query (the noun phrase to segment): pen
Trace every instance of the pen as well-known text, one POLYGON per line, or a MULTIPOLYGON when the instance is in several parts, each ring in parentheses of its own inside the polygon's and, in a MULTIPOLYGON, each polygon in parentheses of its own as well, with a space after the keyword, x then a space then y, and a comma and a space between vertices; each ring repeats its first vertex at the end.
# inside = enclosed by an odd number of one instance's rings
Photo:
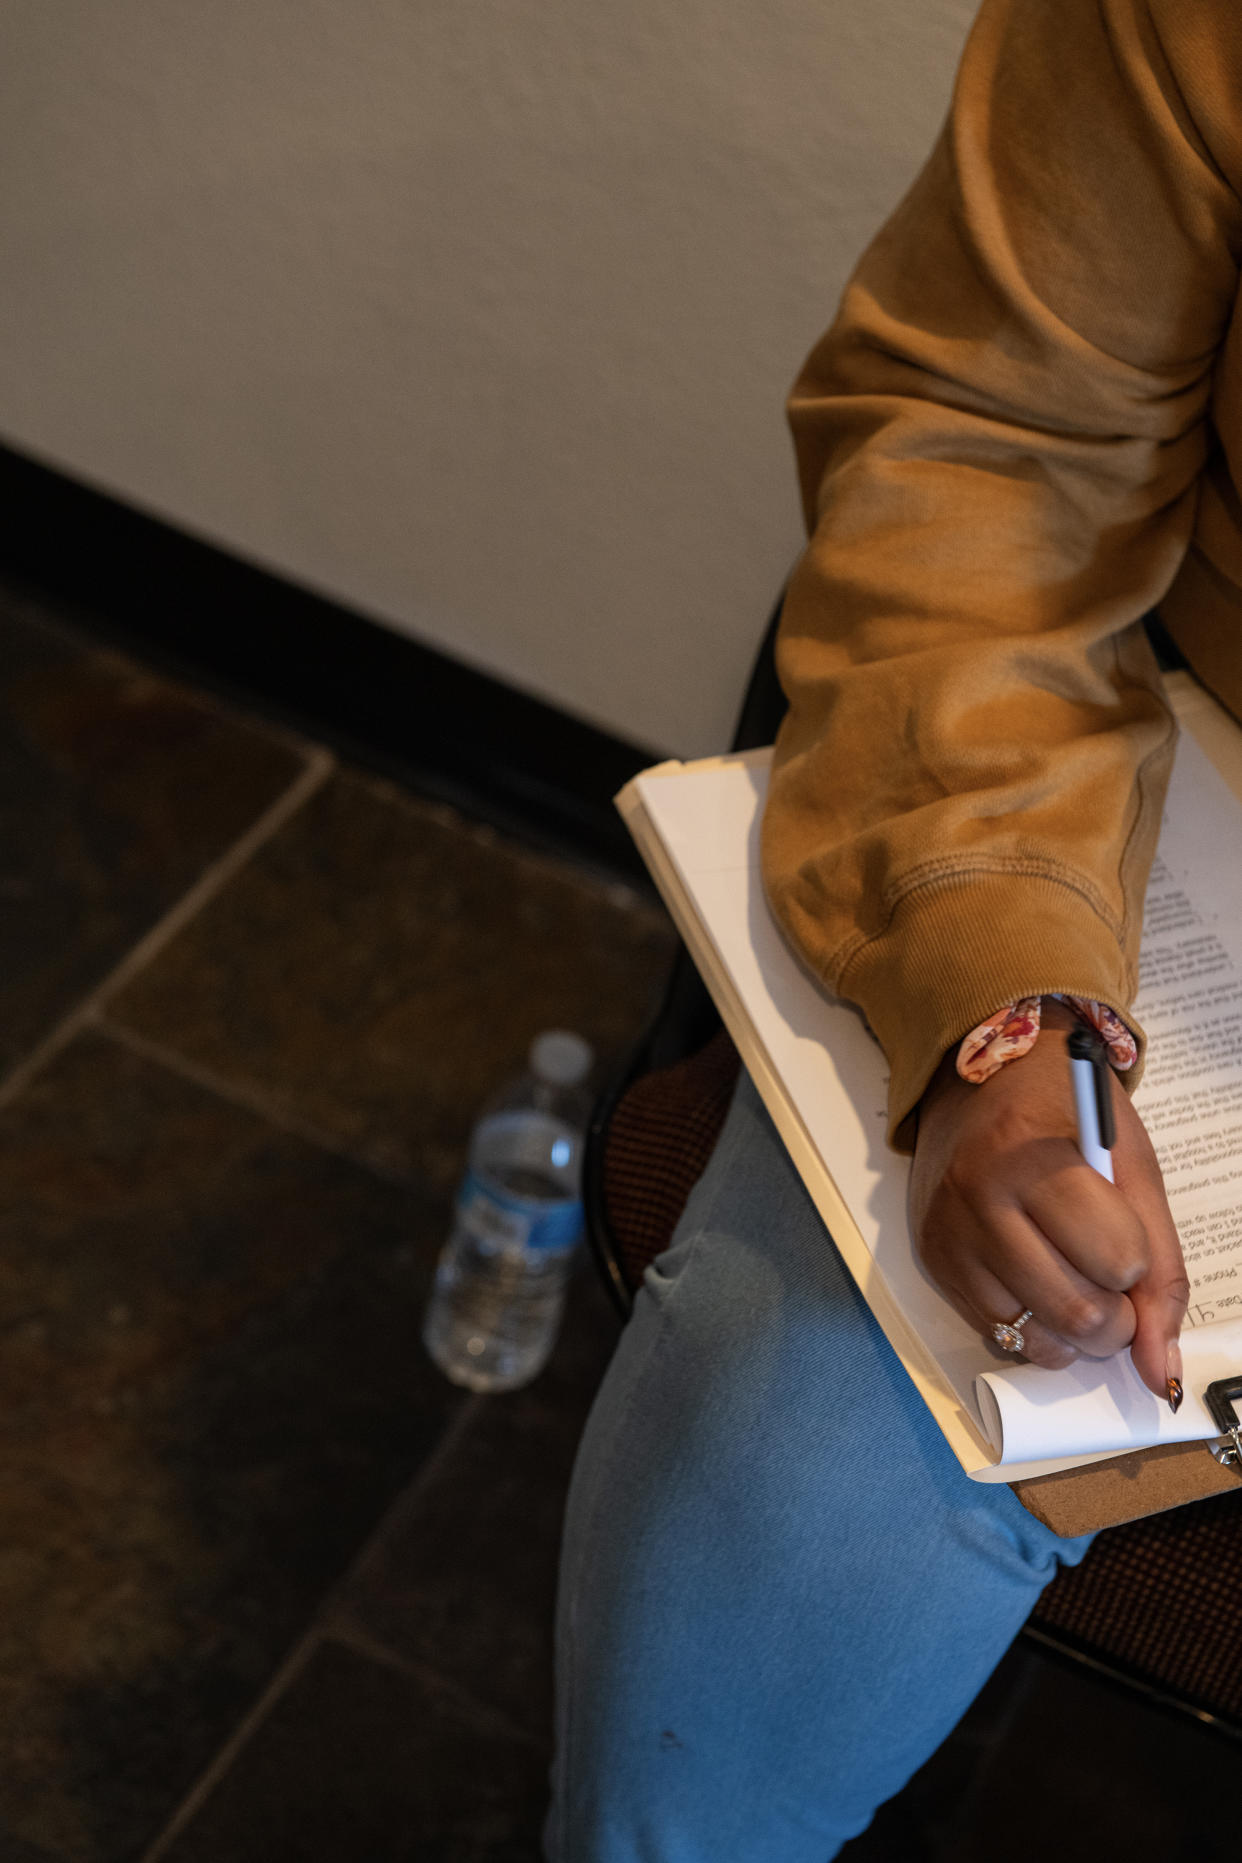
POLYGON ((1103 1041, 1093 1029, 1080 1025, 1071 1031, 1067 1039, 1076 1109, 1079 1148, 1086 1162, 1112 1184, 1114 1178, 1111 1151, 1116 1135, 1109 1075, 1110 1070, 1103 1041))
MULTIPOLYGON (((1070 1060, 1078 1130, 1078 1144, 1085 1161, 1111 1183, 1115 1182, 1111 1154, 1116 1132, 1111 1095, 1110 1071, 1103 1039, 1092 1029, 1080 1024, 1066 1037, 1070 1060)), ((1183 1400, 1182 1380, 1170 1369, 1167 1380, 1167 1402, 1175 1416, 1183 1400)), ((1176 1367, 1180 1373, 1180 1358, 1176 1367)))

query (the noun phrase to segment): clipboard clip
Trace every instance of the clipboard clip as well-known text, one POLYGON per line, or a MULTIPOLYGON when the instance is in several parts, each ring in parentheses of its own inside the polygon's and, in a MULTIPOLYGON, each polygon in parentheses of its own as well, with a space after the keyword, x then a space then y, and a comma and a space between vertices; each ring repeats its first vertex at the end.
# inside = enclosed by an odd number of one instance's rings
POLYGON ((1242 1399, 1242 1375, 1215 1381, 1205 1391, 1204 1402, 1226 1441, 1209 1444, 1212 1455, 1222 1465, 1232 1467, 1242 1475, 1242 1421, 1235 1407, 1242 1399))

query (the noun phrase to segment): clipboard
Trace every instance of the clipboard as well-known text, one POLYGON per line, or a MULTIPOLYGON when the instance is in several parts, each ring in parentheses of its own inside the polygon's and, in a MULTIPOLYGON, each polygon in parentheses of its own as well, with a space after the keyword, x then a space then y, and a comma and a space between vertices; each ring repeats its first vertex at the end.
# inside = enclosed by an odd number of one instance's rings
MULTIPOLYGON (((744 983, 739 988, 736 952, 723 952, 682 879, 675 846, 654 829, 648 813, 651 780, 693 771, 758 772, 771 753, 762 751, 683 764, 662 765, 637 777, 617 796, 617 804, 790 1155, 861 1291, 963 1467, 975 1480, 1008 1480, 1025 1507, 1060 1536, 1070 1536, 1148 1515, 1231 1489, 1242 1476, 1242 1450, 1232 1424, 1222 1426, 1223 1444, 1199 1440, 1014 1466, 1002 1472, 968 1405, 946 1383, 941 1362, 887 1285, 883 1271, 805 1123, 787 1077, 756 1034, 744 983)), ((1166 676, 1167 692, 1179 718, 1242 803, 1242 729, 1187 673, 1166 676)), ((909 1255, 903 1200, 897 1220, 909 1255)))
POLYGON ((1242 1377, 1213 1383, 1203 1395, 1221 1429, 1220 1440, 1162 1446, 1132 1452, 1095 1466, 1013 1483, 1014 1491, 1027 1509, 1061 1537, 1071 1537, 1101 1527, 1121 1524, 1237 1488, 1242 1477, 1242 1422, 1237 1407, 1242 1401, 1242 1377))

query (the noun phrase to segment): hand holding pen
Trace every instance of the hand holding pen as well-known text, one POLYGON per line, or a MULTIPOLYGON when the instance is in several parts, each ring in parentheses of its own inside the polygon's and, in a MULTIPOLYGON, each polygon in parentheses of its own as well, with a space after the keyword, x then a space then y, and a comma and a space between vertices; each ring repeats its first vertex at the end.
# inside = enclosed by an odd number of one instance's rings
POLYGON ((1095 1170, 1086 1170, 1073 1109, 1064 1040, 1081 1026, 1071 1010, 1051 997, 1044 1004, 1044 1031, 1030 1052, 978 1086, 958 1080, 949 1054, 922 1101, 911 1185, 911 1220, 918 1251, 932 1279, 974 1328, 991 1339, 996 1325, 1022 1323, 1017 1342, 1028 1362, 1053 1367, 1069 1364, 1079 1353, 1102 1358, 1129 1347, 1143 1383, 1172 1404, 1181 1385, 1179 1339, 1188 1294, 1184 1266, 1153 1148, 1137 1113, 1105 1063, 1091 1064, 1093 1107, 1084 1135, 1095 1170))

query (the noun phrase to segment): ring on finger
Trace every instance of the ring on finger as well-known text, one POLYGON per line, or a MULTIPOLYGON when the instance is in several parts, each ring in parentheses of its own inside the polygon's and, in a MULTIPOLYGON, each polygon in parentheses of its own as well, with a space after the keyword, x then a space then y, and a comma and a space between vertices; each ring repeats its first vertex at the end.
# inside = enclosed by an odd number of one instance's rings
POLYGON ((1012 1321, 997 1321, 992 1324, 990 1330, 991 1337, 1002 1350, 1011 1353, 1017 1353, 1022 1351, 1024 1344, 1022 1329, 1033 1316, 1032 1311, 1028 1308, 1012 1321))

